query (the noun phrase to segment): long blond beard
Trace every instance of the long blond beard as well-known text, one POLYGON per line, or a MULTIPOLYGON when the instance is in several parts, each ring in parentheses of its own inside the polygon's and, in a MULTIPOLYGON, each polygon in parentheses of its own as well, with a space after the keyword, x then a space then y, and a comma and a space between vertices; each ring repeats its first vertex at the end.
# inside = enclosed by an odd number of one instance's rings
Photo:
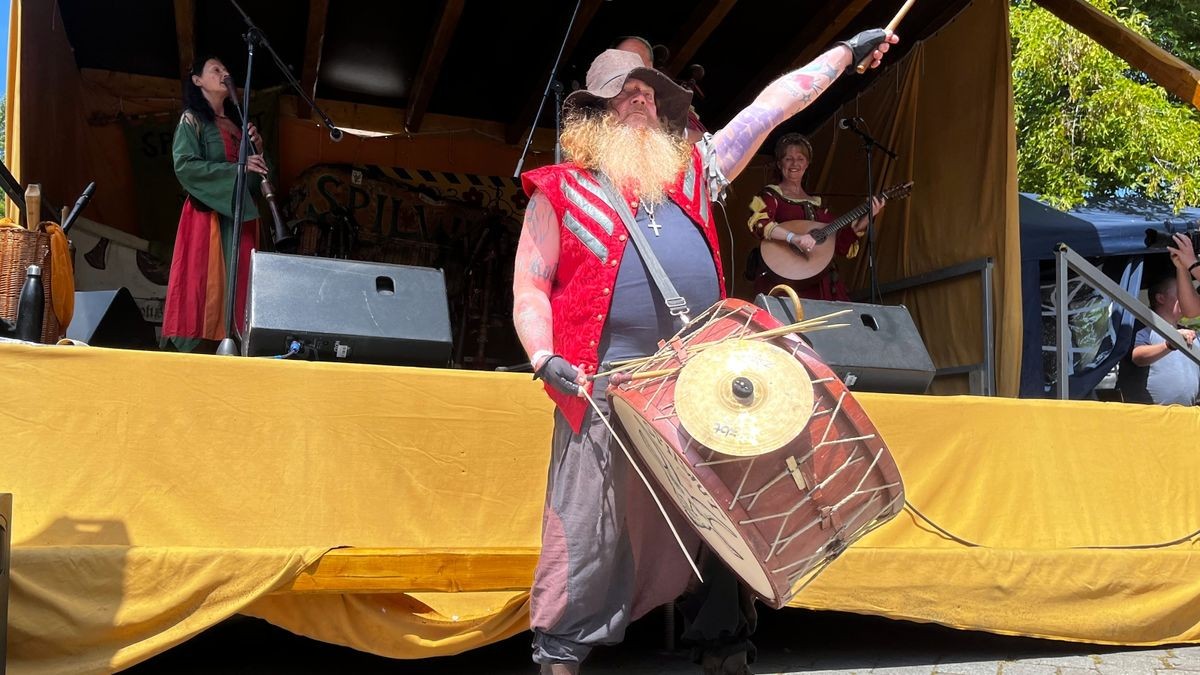
POLYGON ((621 124, 610 114, 571 115, 565 122, 560 142, 567 157, 585 168, 605 173, 614 184, 646 201, 657 203, 665 200, 668 189, 675 184, 691 155, 691 147, 684 137, 671 135, 659 129, 639 128, 621 124))

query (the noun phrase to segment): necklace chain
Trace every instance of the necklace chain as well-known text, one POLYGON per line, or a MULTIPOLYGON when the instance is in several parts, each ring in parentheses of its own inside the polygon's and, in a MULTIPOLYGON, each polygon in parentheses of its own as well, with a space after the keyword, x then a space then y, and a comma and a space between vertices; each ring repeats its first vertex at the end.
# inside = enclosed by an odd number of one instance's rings
POLYGON ((654 231, 656 237, 660 236, 662 226, 656 222, 653 204, 646 202, 642 199, 641 203, 649 217, 648 227, 654 231))

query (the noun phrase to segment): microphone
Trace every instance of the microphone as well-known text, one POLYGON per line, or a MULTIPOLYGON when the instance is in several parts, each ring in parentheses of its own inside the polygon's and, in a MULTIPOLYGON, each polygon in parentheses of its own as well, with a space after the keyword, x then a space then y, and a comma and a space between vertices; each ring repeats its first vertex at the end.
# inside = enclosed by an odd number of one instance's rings
POLYGON ((838 125, 840 129, 852 129, 857 128, 858 124, 864 121, 861 117, 844 117, 839 120, 838 125))
POLYGON ((95 192, 96 185, 94 181, 89 183, 61 225, 62 230, 64 234, 68 232, 80 214, 87 205, 95 192))
POLYGON ((332 142, 338 143, 343 139, 344 135, 343 131, 336 127, 330 126, 329 136, 332 142))
POLYGON ((237 93, 236 88, 230 76, 226 75, 222 80, 222 83, 228 91, 232 100, 237 104, 237 93))

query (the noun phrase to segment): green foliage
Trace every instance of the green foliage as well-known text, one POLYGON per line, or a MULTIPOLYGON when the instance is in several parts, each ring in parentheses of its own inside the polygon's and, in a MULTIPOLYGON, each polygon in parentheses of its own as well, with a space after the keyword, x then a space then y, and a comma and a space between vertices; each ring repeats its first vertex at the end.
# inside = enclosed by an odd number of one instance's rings
MULTIPOLYGON (((1190 105, 1171 100, 1166 91, 1129 69, 1127 64, 1029 0, 1014 0, 1011 11, 1013 46, 1013 77, 1018 145, 1019 189, 1039 194, 1062 209, 1091 200, 1121 196, 1138 196, 1168 203, 1178 208, 1200 205, 1200 113, 1190 105)), ((1092 4, 1137 32, 1154 38, 1166 34, 1146 13, 1117 6, 1113 0, 1090 0, 1092 4)), ((1196 27, 1168 26, 1176 37, 1190 34, 1196 27)), ((1143 5, 1170 5, 1169 0, 1143 0, 1143 5)), ((1178 8, 1182 16, 1195 11, 1190 9, 1178 8)))
POLYGON ((1200 67, 1200 4, 1193 0, 1128 0, 1127 4, 1134 9, 1146 15, 1149 19, 1147 35, 1161 46, 1194 67, 1200 67))

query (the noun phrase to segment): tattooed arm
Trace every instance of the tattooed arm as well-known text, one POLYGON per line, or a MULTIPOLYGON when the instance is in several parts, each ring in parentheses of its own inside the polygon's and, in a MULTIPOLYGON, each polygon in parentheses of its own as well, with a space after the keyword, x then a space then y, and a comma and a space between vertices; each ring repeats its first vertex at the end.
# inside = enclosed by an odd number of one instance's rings
MULTIPOLYGON (((768 86, 753 103, 735 116, 728 125, 714 135, 713 140, 719 165, 726 178, 731 182, 741 172, 774 128, 809 105, 838 78, 845 69, 852 66, 853 54, 848 46, 839 45, 828 51, 801 69, 783 75, 768 86)), ((889 36, 887 41, 877 47, 872 67, 877 66, 889 43, 896 43, 896 37, 889 36)))
POLYGON ((514 274, 514 325, 519 338, 531 360, 535 371, 540 368, 546 357, 554 353, 550 294, 559 259, 559 238, 557 218, 549 201, 541 192, 535 192, 526 209, 516 255, 514 274))

